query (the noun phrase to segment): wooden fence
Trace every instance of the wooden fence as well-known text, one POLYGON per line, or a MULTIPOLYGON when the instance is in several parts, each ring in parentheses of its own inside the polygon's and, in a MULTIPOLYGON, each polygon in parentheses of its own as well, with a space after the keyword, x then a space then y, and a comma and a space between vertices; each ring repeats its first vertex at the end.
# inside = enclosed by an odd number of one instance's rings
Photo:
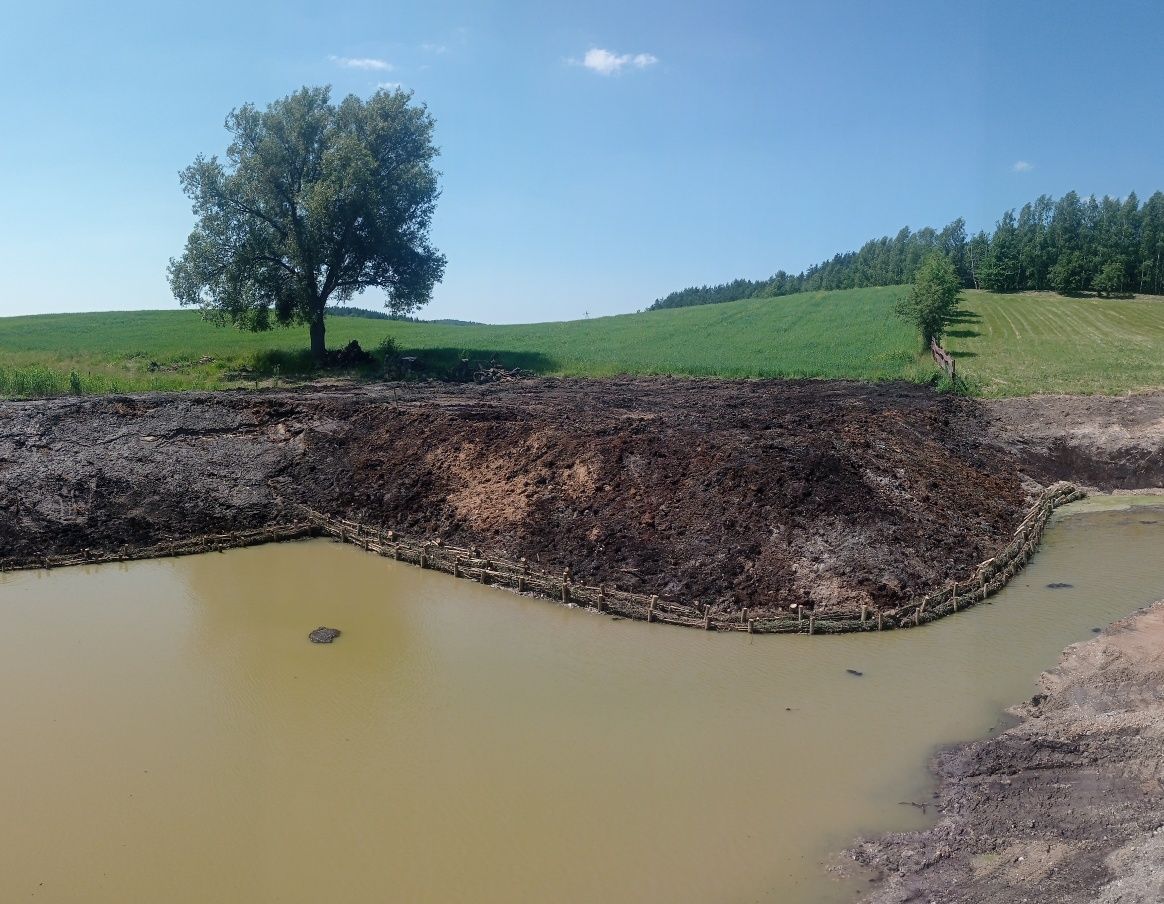
POLYGON ((306 517, 317 531, 381 556, 468 579, 628 618, 712 630, 757 633, 836 633, 916 627, 982 602, 1005 587, 1032 556, 1054 508, 1083 497, 1083 491, 1064 481, 1046 489, 1024 517, 1009 544, 996 556, 980 564, 964 579, 950 582, 938 590, 892 609, 877 609, 864 605, 858 610, 818 614, 802 607, 782 614, 752 616, 746 607, 737 614, 713 613, 707 604, 662 599, 659 595, 634 594, 607 587, 576 583, 568 567, 559 573, 533 568, 526 559, 512 560, 471 548, 405 538, 390 530, 306 510, 306 517))
POLYGON ((936 339, 931 339, 931 350, 932 356, 936 364, 943 369, 952 380, 956 379, 956 363, 954 357, 946 350, 942 348, 936 339))

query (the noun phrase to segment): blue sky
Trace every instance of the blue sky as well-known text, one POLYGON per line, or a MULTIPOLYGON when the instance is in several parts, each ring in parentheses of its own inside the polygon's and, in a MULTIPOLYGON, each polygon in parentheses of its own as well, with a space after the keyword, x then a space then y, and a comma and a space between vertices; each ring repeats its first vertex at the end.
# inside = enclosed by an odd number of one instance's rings
MULTIPOLYGON (((303 85, 331 84, 335 95, 370 93, 381 83, 400 83, 427 105, 436 119, 443 191, 433 237, 448 259, 447 277, 422 315, 504 322, 559 319, 633 311, 675 288, 802 267, 905 225, 938 227, 961 214, 975 230, 1040 193, 1148 194, 1164 187, 1164 79, 1159 63, 1164 7, 1160 2, 726 2, 345 2, 59 3, 0 0, 0 270, 0 314, 174 306, 164 277, 167 260, 180 252, 193 220, 176 174, 198 154, 224 151, 224 114, 246 101, 262 105, 303 85)), ((369 292, 358 303, 375 307, 380 300, 369 292)))

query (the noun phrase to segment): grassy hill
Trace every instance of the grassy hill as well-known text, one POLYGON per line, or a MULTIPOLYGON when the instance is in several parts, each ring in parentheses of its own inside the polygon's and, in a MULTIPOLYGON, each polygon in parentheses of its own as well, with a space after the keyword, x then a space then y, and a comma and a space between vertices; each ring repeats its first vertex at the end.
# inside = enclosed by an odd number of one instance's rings
MULTIPOLYGON (((373 350, 387 335, 433 369, 451 368, 463 352, 484 362, 495 354, 501 363, 548 374, 606 376, 623 373, 750 377, 803 376, 925 380, 933 373, 909 327, 892 316, 893 303, 906 289, 893 287, 802 295, 567 322, 501 326, 398 322, 334 316, 328 320, 328 347, 337 348, 356 338, 365 349, 373 350)), ((86 391, 204 388, 246 381, 236 375, 243 366, 268 377, 277 364, 283 376, 308 369, 306 329, 293 328, 255 334, 205 322, 193 311, 146 311, 0 318, 0 368, 7 368, 7 379, 0 373, 0 394, 39 394, 66 390, 70 371, 79 373, 86 391)))
MULTIPOLYGON (((624 373, 738 377, 831 377, 931 381, 936 372, 910 328, 893 315, 893 305, 907 287, 886 287, 760 299, 569 322, 495 326, 397 322, 348 317, 329 318, 328 346, 336 349, 354 338, 371 351, 388 335, 432 370, 450 369, 464 352, 484 362, 495 354, 501 363, 548 374, 606 376, 624 373)), ((254 334, 206 323, 193 311, 146 311, 0 318, 0 395, 46 395, 70 391, 69 373, 75 371, 85 392, 215 388, 269 379, 277 368, 283 377, 309 372, 306 329, 297 328, 254 334)), ((1164 387, 1164 298, 1119 300, 966 292, 962 315, 946 341, 975 392, 995 396, 1048 392, 1093 393, 1164 387)))
POLYGON ((964 293, 960 322, 953 326, 944 344, 950 349, 979 394, 990 396, 1014 396, 1040 393, 1105 394, 1164 387, 1164 298, 1145 296, 1132 299, 1069 298, 1049 293, 1004 295, 971 291, 964 293))

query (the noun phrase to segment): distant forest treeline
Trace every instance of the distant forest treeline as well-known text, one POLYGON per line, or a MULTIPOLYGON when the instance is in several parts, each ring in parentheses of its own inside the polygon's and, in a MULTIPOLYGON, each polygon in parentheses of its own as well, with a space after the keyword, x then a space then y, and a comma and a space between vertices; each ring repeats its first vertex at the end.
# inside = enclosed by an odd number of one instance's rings
POLYGON ((1016 217, 1013 209, 1003 214, 991 236, 983 230, 968 238, 962 217, 939 231, 929 227, 913 232, 906 226, 894 236, 870 240, 858 251, 843 253, 795 275, 781 270, 766 280, 739 279, 719 285, 686 288, 656 300, 650 310, 792 294, 800 292, 870 287, 911 283, 921 260, 937 249, 951 259, 964 286, 1002 292, 1052 289, 1067 294, 1092 290, 1107 294, 1143 293, 1164 294, 1164 193, 1157 191, 1142 206, 1134 192, 1125 199, 1081 197, 1073 191, 1056 200, 1046 194, 1023 206, 1016 217))

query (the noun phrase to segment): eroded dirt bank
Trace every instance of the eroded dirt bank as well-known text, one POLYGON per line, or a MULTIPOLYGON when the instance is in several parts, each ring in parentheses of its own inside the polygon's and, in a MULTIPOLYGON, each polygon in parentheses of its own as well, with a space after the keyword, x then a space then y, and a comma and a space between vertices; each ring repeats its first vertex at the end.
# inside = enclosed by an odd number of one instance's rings
POLYGON ((795 603, 853 611, 863 602, 887 607, 972 568, 1007 541, 1027 502, 1015 454, 992 443, 979 405, 912 386, 810 381, 745 382, 629 379, 621 380, 539 380, 492 386, 405 385, 258 394, 247 392, 2 403, 0 427, 0 565, 34 564, 40 555, 138 544, 282 522, 294 518, 297 503, 401 531, 573 568, 578 580, 758 611, 795 603))
POLYGON ((1119 396, 1049 396, 983 401, 989 431, 1004 448, 1018 456, 1026 473, 1040 482, 1066 480, 1107 491, 1164 486, 1164 392, 1153 392, 1119 396))
POLYGON ((923 832, 893 835, 864 844, 852 852, 857 861, 883 877, 868 904, 931 901, 972 904, 1053 904, 1155 904, 1164 898, 1164 605, 1164 601, 1110 626, 1096 639, 1067 648, 1058 667, 1041 677, 1042 693, 1015 710, 1021 722, 998 736, 939 754, 935 764, 941 782, 936 802, 943 818, 934 828, 923 832))

